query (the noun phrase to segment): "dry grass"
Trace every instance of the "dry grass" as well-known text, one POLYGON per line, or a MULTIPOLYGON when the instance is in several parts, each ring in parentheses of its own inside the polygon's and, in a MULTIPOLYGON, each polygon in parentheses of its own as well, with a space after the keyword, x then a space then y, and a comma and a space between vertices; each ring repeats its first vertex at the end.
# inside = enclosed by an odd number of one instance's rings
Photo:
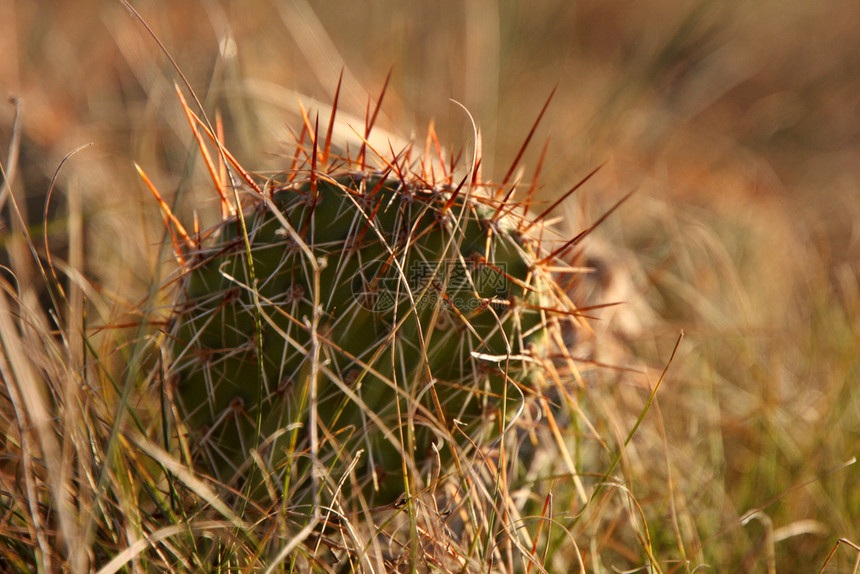
MULTIPOLYGON (((560 429, 586 491, 586 505, 568 472, 551 476, 514 465, 506 489, 462 491, 443 481, 407 521, 398 512, 346 523, 347 539, 325 539, 322 554, 302 517, 283 512, 267 523, 255 508, 239 514, 208 481, 180 463, 163 437, 154 336, 167 303, 155 288, 171 271, 170 245, 159 210, 131 164, 143 164, 185 222, 198 212, 204 227, 218 219, 218 205, 174 94, 175 71, 140 24, 117 2, 29 2, 0 4, 0 86, 24 101, 19 123, 12 105, 0 110, 3 170, 0 297, 0 567, 9 571, 223 570, 265 570, 279 551, 290 558, 277 567, 322 570, 349 545, 375 544, 345 567, 377 572, 412 561, 430 571, 615 571, 691 572, 705 567, 734 572, 857 571, 860 515, 856 464, 860 424, 860 299, 858 295, 856 121, 857 8, 843 3, 763 2, 752 6, 688 2, 547 4, 530 10, 507 3, 329 3, 143 2, 134 4, 167 47, 210 112, 224 112, 228 144, 247 168, 261 173, 283 168, 290 138, 284 126, 299 127, 295 94, 324 117, 340 70, 345 69, 340 118, 364 118, 368 94, 377 94, 392 64, 395 72, 378 127, 402 139, 424 130, 431 119, 452 151, 469 145, 471 126, 451 96, 470 109, 483 130, 485 178, 501 180, 547 94, 558 84, 555 99, 522 162, 532 174, 549 135, 540 197, 551 200, 600 163, 608 164, 563 207, 567 235, 575 234, 635 186, 638 193, 602 225, 592 251, 603 267, 583 297, 626 304, 603 310, 581 350, 606 367, 583 368, 590 384, 571 406, 589 414, 560 429), (445 490, 461 498, 469 518, 439 529, 445 490), (682 330, 686 333, 652 403, 648 401, 682 330), (90 141, 62 166, 46 209, 46 193, 64 155, 90 141), (404 549, 384 545, 379 526, 402 537, 404 549)), ((498 484, 489 464, 476 484, 498 484)))

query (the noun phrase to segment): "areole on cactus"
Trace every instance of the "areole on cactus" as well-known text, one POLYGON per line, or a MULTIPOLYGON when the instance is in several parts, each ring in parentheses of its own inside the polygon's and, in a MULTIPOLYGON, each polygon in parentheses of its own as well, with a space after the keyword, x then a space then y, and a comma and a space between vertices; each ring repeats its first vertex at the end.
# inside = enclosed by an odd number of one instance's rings
POLYGON ((182 102, 222 200, 222 222, 209 231, 191 236, 161 201, 173 231, 182 275, 170 326, 172 393, 195 465, 225 483, 238 485, 255 473, 288 496, 300 496, 316 484, 310 478, 315 464, 332 492, 345 480, 384 503, 420 482, 423 472, 476 452, 496 438, 517 411, 553 375, 562 342, 562 323, 576 325, 578 312, 559 283, 557 256, 575 242, 550 242, 542 216, 527 218, 528 203, 511 200, 512 185, 483 183, 474 168, 455 179, 452 169, 409 161, 408 154, 375 157, 379 165, 368 167, 374 152, 365 141, 355 158, 333 156, 330 133, 322 143, 307 118, 291 169, 262 183, 241 168, 219 141, 217 148, 250 189, 248 205, 237 206, 224 190, 227 186, 202 140, 198 126, 215 136, 182 102))

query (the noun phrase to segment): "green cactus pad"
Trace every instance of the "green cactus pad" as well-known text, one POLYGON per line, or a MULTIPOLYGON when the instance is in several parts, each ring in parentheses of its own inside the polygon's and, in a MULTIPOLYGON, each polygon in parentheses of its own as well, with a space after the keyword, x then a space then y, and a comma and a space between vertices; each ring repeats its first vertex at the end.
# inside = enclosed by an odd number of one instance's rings
POLYGON ((335 482, 343 477, 359 450, 365 450, 349 480, 384 500, 404 491, 404 469, 415 478, 436 460, 430 443, 435 443, 445 462, 454 448, 468 450, 498 433, 502 412, 513 413, 536 374, 546 348, 546 302, 556 297, 536 261, 539 249, 534 233, 520 234, 523 221, 482 187, 436 188, 379 174, 346 173, 275 187, 269 200, 244 212, 247 242, 237 217, 226 221, 188 258, 182 292, 175 311, 174 346, 175 396, 196 462, 223 481, 240 480, 252 471, 268 473, 276 487, 299 490, 307 485, 312 452, 335 482), (312 445, 311 421, 317 422, 316 445, 312 445), (417 467, 405 468, 403 459, 419 461, 417 467), (257 448, 256 462, 249 454, 257 448))

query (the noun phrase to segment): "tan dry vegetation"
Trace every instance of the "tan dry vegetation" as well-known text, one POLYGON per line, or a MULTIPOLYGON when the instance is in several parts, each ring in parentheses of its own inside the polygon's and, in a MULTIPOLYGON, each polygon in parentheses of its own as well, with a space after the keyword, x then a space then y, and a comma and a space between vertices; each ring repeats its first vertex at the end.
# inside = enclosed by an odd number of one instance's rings
MULTIPOLYGON (((550 201, 603 161, 607 165, 560 211, 575 234, 635 186, 635 196, 601 226, 598 248, 608 267, 596 297, 628 304, 608 310, 594 328, 617 334, 614 346, 595 340, 595 359, 648 367, 649 376, 595 370, 591 399, 606 443, 622 444, 641 413, 682 328, 687 333, 655 401, 624 453, 615 476, 633 494, 637 509, 602 503, 574 533, 589 572, 639 567, 646 563, 640 509, 655 553, 654 572, 692 571, 702 565, 739 572, 818 571, 840 538, 860 543, 857 466, 842 466, 857 453, 860 406, 857 388, 860 352, 858 134, 860 7, 848 1, 808 2, 482 2, 164 2, 153 0, 133 3, 175 59, 208 109, 225 113, 229 145, 247 168, 263 172, 281 167, 299 99, 318 110, 329 104, 339 71, 345 70, 341 111, 363 119, 368 96, 378 94, 389 68, 394 70, 379 127, 404 139, 424 132, 430 120, 451 150, 470 146, 471 126, 454 99, 468 107, 483 131, 485 177, 501 179, 552 87, 559 88, 524 160, 530 178, 546 137, 550 138, 540 198, 550 201)), ((45 192, 64 155, 92 141, 63 165, 47 216, 51 249, 68 296, 62 339, 45 309, 49 291, 20 236, 8 196, 2 203, 3 324, 3 503, 24 493, 14 511, 46 516, 29 495, 60 508, 56 522, 21 528, 6 505, 0 532, 6 542, 0 563, 26 572, 24 547, 55 547, 55 555, 32 555, 83 572, 93 529, 87 514, 96 504, 100 475, 76 482, 62 474, 71 452, 108 437, 115 390, 79 397, 83 357, 96 355, 113 372, 134 353, 140 306, 170 261, 161 214, 132 167, 135 160, 170 194, 180 189, 177 211, 187 222, 195 209, 211 223, 218 208, 199 161, 188 169, 189 132, 172 87, 177 73, 144 28, 117 1, 8 1, 0 3, 0 88, 23 101, 23 121, 13 130, 14 106, 0 108, 0 147, 4 170, 15 134, 22 138, 13 191, 40 253, 45 192), (98 351, 79 352, 82 297, 90 303, 86 324, 128 327, 89 333, 98 351), (54 413, 43 410, 50 390, 68 393, 60 403, 87 405, 54 413), (40 428, 54 414, 55 430, 20 434, 22 420, 40 428), (40 485, 24 478, 56 476, 40 485)), ((559 536, 546 567, 549 572, 575 564, 568 539, 559 536)), ((828 565, 851 571, 859 552, 842 543, 828 565)), ((134 515, 135 501, 111 499, 112 510, 132 524, 150 519, 134 515)), ((529 496, 542 501, 550 487, 542 482, 529 496)), ((128 484, 112 484, 116 492, 131 492, 128 484)))

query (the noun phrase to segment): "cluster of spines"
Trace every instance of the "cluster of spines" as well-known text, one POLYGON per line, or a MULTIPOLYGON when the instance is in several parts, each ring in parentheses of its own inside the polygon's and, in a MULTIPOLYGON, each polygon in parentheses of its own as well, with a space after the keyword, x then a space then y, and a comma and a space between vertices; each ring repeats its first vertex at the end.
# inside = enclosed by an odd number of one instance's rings
MULTIPOLYGON (((385 381, 391 393, 399 393, 397 356, 391 350, 395 344, 413 347, 411 358, 423 364, 427 375, 424 389, 406 389, 412 396, 398 397, 397 416, 433 418, 451 426, 436 389, 446 385, 466 393, 466 404, 478 396, 495 398, 480 403, 496 407, 512 388, 520 398, 530 393, 531 373, 556 381, 555 356, 565 357, 560 324, 577 325, 584 309, 575 309, 556 279, 566 266, 562 258, 590 229, 552 250, 543 248, 544 218, 595 173, 596 169, 536 217, 526 217, 537 185, 530 186, 525 202, 510 199, 517 185, 510 180, 545 110, 545 105, 502 183, 496 186, 481 182, 479 152, 465 176, 455 183, 455 161, 446 167, 438 140, 431 125, 421 161, 411 164, 411 147, 390 156, 372 149, 368 140, 379 107, 369 114, 356 158, 333 156, 331 140, 337 105, 337 94, 325 139, 320 146, 317 122, 312 126, 306 111, 291 167, 279 182, 273 178, 262 185, 238 163, 221 142, 220 129, 212 130, 179 97, 221 200, 222 223, 214 233, 222 236, 213 247, 204 247, 199 229, 190 235, 140 170, 162 207, 186 281, 177 318, 192 330, 173 334, 181 344, 174 367, 180 382, 193 371, 202 392, 201 404, 182 404, 187 423, 197 424, 195 413, 208 410, 209 425, 204 423, 196 434, 215 473, 225 468, 216 458, 227 460, 229 469, 247 468, 249 449, 277 429, 295 429, 310 422, 301 418, 310 401, 332 400, 328 397, 309 397, 307 388, 278 407, 291 411, 264 418, 264 403, 274 403, 296 390, 297 377, 309 377, 306 359, 286 360, 290 350, 311 353, 291 332, 311 333, 316 353, 312 361, 317 369, 323 363, 324 378, 337 379, 335 416, 315 423, 337 421, 350 401, 359 403, 358 416, 345 417, 355 433, 369 419, 382 423, 375 408, 355 392, 368 377, 385 381), (359 257, 368 244, 376 245, 374 277, 361 276, 364 267, 348 268, 349 281, 363 280, 361 293, 348 302, 341 294, 333 307, 362 304, 360 297, 378 295, 379 269, 393 271, 394 293, 404 295, 405 316, 418 311, 402 266, 407 248, 420 252, 424 235, 460 225, 477 227, 468 234, 464 228, 448 237, 448 245, 428 250, 431 255, 452 253, 452 262, 478 270, 488 268, 518 289, 520 296, 498 299, 482 298, 471 281, 474 298, 490 314, 467 316, 432 279, 420 285, 422 296, 430 292, 444 300, 433 308, 427 325, 418 320, 411 332, 406 329, 407 318, 397 317, 358 353, 346 348, 332 331, 352 329, 355 314, 344 324, 327 324, 320 309, 319 277, 333 255, 337 272, 346 274, 345 258, 359 257), (429 325, 432 335, 454 326, 458 333, 443 335, 454 342, 437 353, 452 353, 454 380, 438 382, 432 371, 443 371, 443 358, 431 363, 423 329, 429 325), (406 218, 389 242, 379 221, 395 201, 425 210, 418 218, 406 218), (249 210, 228 196, 227 162, 248 185, 256 207, 249 210), (317 220, 335 222, 351 214, 347 235, 328 244, 315 241, 317 220), (277 277, 285 259, 267 261, 261 250, 278 250, 301 261, 290 273, 313 266, 301 279, 277 277), (513 274, 495 263, 489 252, 506 242, 517 252, 505 262, 524 266, 513 274), (249 400, 237 396, 217 404, 219 384, 256 386, 249 400), (274 329, 281 341, 278 377, 268 376, 277 361, 262 333, 274 329), (401 411, 399 399, 419 396, 431 396, 434 409, 413 405, 401 411), (215 334, 211 355, 191 353, 190 347, 215 334), (492 371, 501 381, 502 393, 476 385, 492 371), (224 162, 213 162, 198 126, 213 140, 224 162), (340 194, 335 212, 324 216, 326 194, 340 194), (231 375, 213 367, 213 360, 225 364, 239 357, 231 375), (301 316, 296 309, 314 293, 311 311, 301 316), (367 166, 368 148, 381 163, 377 172, 367 166), (189 297, 193 280, 213 283, 189 297), (501 333, 501 345, 491 349, 483 339, 501 333), (461 252, 465 237, 485 248, 461 252), (392 368, 378 368, 381 355, 391 354, 392 368), (516 324, 510 333, 505 333, 500 314, 516 324), (240 417, 254 427, 254 435, 241 431, 240 417), (333 352, 349 358, 346 369, 333 359, 333 352), (278 278, 282 282, 273 291, 265 286, 278 278), (228 313, 223 310, 238 304, 242 309, 228 313), (218 330, 210 330, 220 312, 218 330), (509 370, 514 362, 528 367, 509 370), (207 277, 201 269, 214 264, 207 277), (531 342, 540 340, 540 354, 531 342), (235 428, 214 429, 235 422, 235 428), (524 312, 531 317, 523 329, 524 312), (438 161, 427 160, 435 150, 438 161), (242 294, 254 296, 242 303, 242 294)), ((382 434, 402 441, 401 420, 382 434)), ((327 428, 315 441, 336 439, 327 428)), ((291 449, 296 446, 297 432, 287 432, 291 449)), ((576 370, 567 356, 565 369, 576 370)))

